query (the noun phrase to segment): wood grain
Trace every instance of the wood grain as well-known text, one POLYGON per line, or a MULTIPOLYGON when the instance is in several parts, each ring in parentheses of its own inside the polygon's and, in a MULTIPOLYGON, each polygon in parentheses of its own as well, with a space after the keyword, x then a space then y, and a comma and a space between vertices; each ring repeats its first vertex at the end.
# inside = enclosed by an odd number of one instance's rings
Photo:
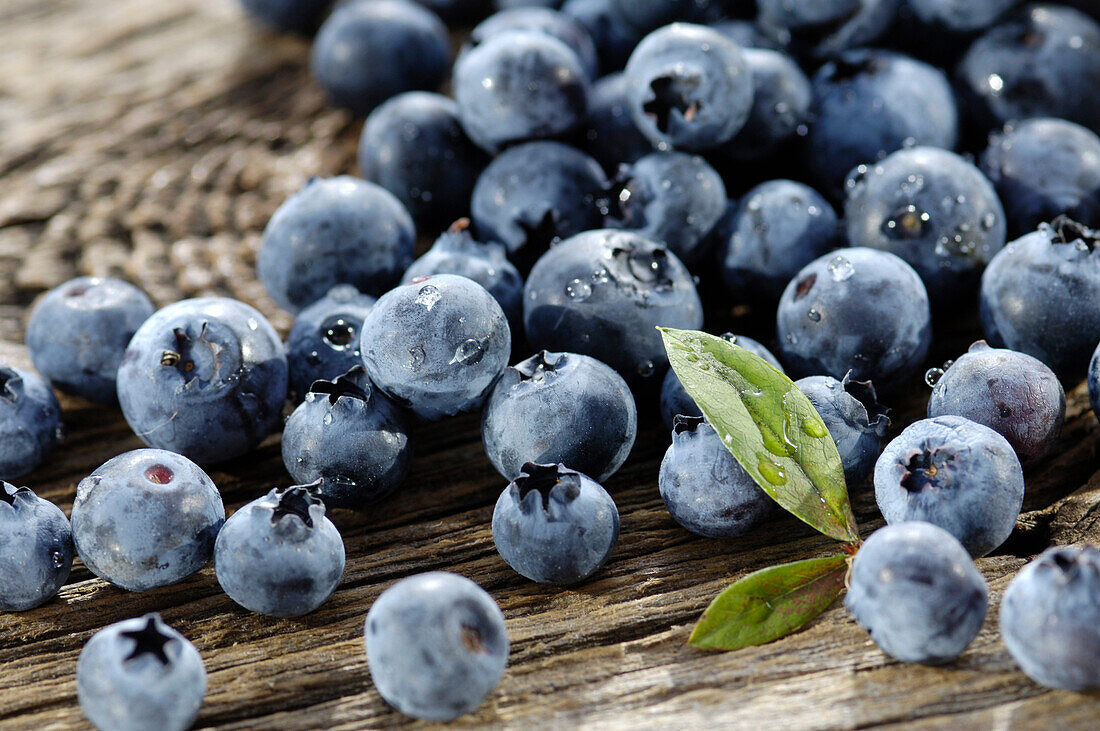
MULTIPOLYGON (((0 728, 88 728, 75 702, 73 672, 78 651, 91 634, 108 623, 155 610, 197 644, 210 673, 209 691, 197 728, 343 729, 414 724, 390 710, 372 688, 362 645, 362 622, 373 599, 397 578, 442 568, 470 576, 492 593, 505 612, 512 644, 510 667, 500 687, 477 713, 457 722, 469 726, 836 728, 895 725, 911 728, 1096 727, 1100 707, 1097 696, 1047 691, 1020 674, 997 635, 995 612, 1002 590, 1025 561, 1049 544, 1099 540, 1100 442, 1083 385, 1069 392, 1067 425, 1054 455, 1029 472, 1025 511, 1012 538, 996 555, 978 561, 993 590, 991 612, 980 635, 959 660, 941 669, 902 665, 884 656, 838 605, 803 632, 765 647, 724 654, 695 651, 684 646, 691 625, 715 593, 745 572, 778 562, 827 554, 836 546, 791 517, 778 517, 739 540, 710 540, 692 536, 672 523, 656 491, 657 467, 668 440, 651 403, 642 402, 642 428, 632 458, 607 484, 622 513, 621 541, 609 564, 592 580, 569 591, 534 586, 510 571, 494 551, 489 526, 492 506, 504 484, 481 453, 476 415, 417 427, 413 473, 400 494, 362 514, 338 511, 332 516, 346 540, 349 567, 338 591, 318 612, 298 620, 279 620, 249 614, 222 594, 210 568, 177 585, 142 594, 127 593, 94 578, 78 563, 57 600, 31 612, 0 615, 0 728)), ((252 276, 259 233, 273 209, 311 175, 353 172, 358 122, 328 106, 307 76, 307 43, 251 28, 231 0, 5 0, 0 12, 0 284, 0 357, 5 362, 26 362, 20 341, 27 308, 39 292, 79 273, 118 274, 141 284, 159 304, 198 294, 229 294, 259 306, 284 333, 290 318, 276 310, 252 276)), ((55 457, 24 482, 69 512, 77 481, 113 455, 141 445, 116 412, 65 398, 67 434, 55 457)), ((286 480, 275 436, 254 453, 211 470, 230 511, 286 480)), ((938 336, 933 362, 958 355, 978 331, 966 321, 938 336)), ((768 322, 717 304, 713 330, 726 326, 767 337, 768 322)), ((881 524, 868 484, 852 489, 855 511, 865 534, 881 524)), ((899 425, 921 414, 927 393, 918 383, 894 401, 899 425)))

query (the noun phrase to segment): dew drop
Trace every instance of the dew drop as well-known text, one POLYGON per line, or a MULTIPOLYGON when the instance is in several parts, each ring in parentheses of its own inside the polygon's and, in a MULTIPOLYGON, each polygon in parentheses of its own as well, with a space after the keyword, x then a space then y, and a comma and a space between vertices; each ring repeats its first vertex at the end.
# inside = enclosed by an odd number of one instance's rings
POLYGON ((61 569, 65 564, 65 559, 63 553, 60 551, 54 550, 51 555, 53 565, 55 569, 61 569))
POLYGON ((781 486, 786 484, 787 480, 785 473, 780 467, 773 462, 767 459, 761 459, 758 465, 758 469, 762 476, 771 484, 775 486, 781 486))
POLYGON ((854 267, 848 259, 841 255, 837 255, 828 262, 827 268, 833 280, 837 282, 845 281, 853 276, 855 272, 854 267))
POLYGON ((653 362, 649 360, 645 360, 638 364, 637 370, 638 374, 643 377, 649 377, 655 372, 655 366, 653 362))
POLYGON ((333 417, 331 413, 326 413, 323 418, 322 421, 324 425, 331 425, 333 421, 333 417))
POLYGON ((459 345, 450 364, 472 365, 477 363, 484 357, 485 351, 485 346, 480 340, 470 338, 459 345))
POLYGON ((592 295, 592 289, 590 284, 578 278, 568 283, 565 287, 565 292, 566 296, 575 301, 583 301, 592 295))
POLYGON ((822 315, 817 309, 811 308, 807 313, 807 317, 814 322, 818 322, 822 319, 822 315))
POLYGON ((414 346, 407 349, 411 360, 411 365, 414 367, 421 365, 425 359, 425 350, 420 346, 414 346))
POLYGON ((930 368, 925 372, 924 379, 926 384, 930 387, 934 388, 937 384, 944 374, 944 369, 940 368, 930 368))
POLYGON ((425 307, 430 311, 435 304, 441 299, 442 295, 438 287, 429 284, 422 287, 415 298, 415 302, 425 307))
POLYGON ((801 425, 802 430, 808 435, 814 438, 825 438, 829 433, 825 425, 819 420, 813 417, 809 417, 802 420, 801 425))

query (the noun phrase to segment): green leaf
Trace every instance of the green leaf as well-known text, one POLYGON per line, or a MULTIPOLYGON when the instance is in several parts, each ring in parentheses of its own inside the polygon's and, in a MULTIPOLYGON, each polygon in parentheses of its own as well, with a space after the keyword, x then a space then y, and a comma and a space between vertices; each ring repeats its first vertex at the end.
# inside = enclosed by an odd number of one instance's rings
POLYGON ((791 513, 830 538, 858 545, 859 535, 849 501, 840 455, 827 429, 809 399, 781 372, 756 355, 721 338, 700 332, 660 328, 672 368, 732 454, 767 494, 791 513))
POLYGON ((805 560, 774 566, 751 573, 734 583, 717 596, 705 611, 690 636, 689 644, 697 648, 729 650, 768 643, 792 633, 826 610, 843 591, 847 569, 847 555, 805 560))

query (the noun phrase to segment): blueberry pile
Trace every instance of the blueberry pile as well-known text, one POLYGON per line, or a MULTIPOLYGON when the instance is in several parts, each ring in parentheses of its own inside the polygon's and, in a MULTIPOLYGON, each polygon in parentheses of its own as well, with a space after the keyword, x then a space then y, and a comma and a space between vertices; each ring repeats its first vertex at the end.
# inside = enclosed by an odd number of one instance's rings
MULTIPOLYGON (((297 316, 285 343, 260 311, 224 296, 182 300, 159 308, 127 281, 82 277, 44 294, 30 316, 25 339, 37 373, 0 365, 0 481, 32 474, 61 439, 61 409, 52 389, 118 408, 146 448, 116 456, 80 482, 70 520, 28 489, 0 482, 0 610, 23 612, 51 599, 68 576, 75 552, 96 576, 137 593, 181 581, 211 561, 224 592, 249 611, 283 618, 310 613, 334 594, 345 569, 344 541, 326 513, 398 499, 415 454, 415 424, 480 411, 484 453, 506 482, 490 521, 498 553, 515 572, 539 584, 574 585, 600 571, 620 538, 619 510, 603 484, 627 461, 641 424, 663 420, 672 437, 655 481, 672 520, 694 534, 730 538, 758 528, 776 509, 671 372, 657 327, 697 330, 734 320, 751 335, 723 335, 798 381, 837 445, 848 484, 871 480, 885 526, 852 559, 847 607, 884 651, 905 662, 948 663, 974 639, 987 612, 988 588, 972 560, 999 548, 1012 532, 1025 497, 1025 471, 1056 448, 1070 389, 1087 375, 1094 410, 1100 410, 1100 27, 1094 3, 1022 5, 1014 0, 564 0, 444 0, 240 0, 254 18, 275 29, 314 36, 311 74, 333 103, 365 118, 358 154, 359 174, 313 179, 278 208, 263 233, 256 274, 275 304, 297 316), (243 456, 280 429, 287 481, 226 517, 220 494, 203 467, 243 456), (934 329, 980 319, 981 340, 946 367, 928 369, 934 329), (927 419, 892 427, 885 405, 925 387, 932 386, 927 419)), ((405 714, 447 721, 476 709, 504 675, 509 645, 502 613, 490 596, 463 576, 431 572, 398 581, 369 608, 364 631, 370 674, 383 698, 405 714)), ((76 668, 79 702, 100 729, 187 728, 202 702, 206 674, 196 648, 154 614, 105 627, 88 642, 76 668)), ((1100 551, 1087 547, 1053 547, 1022 571, 1006 592, 1000 613, 1004 641, 1027 675, 1050 688, 1100 688, 1100 551)))

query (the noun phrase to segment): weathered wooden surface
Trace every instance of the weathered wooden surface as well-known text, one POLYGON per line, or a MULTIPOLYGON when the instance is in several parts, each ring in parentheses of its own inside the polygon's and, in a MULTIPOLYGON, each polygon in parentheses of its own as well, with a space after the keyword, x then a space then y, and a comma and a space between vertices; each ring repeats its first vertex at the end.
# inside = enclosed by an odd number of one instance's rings
MULTIPOLYGON (((607 483, 622 512, 622 535, 616 554, 596 578, 573 590, 542 589, 513 574, 495 553, 488 523, 503 482, 482 455, 474 415, 418 429, 413 473, 402 493, 362 515, 338 511, 333 517, 347 541, 348 567, 342 586, 320 611, 296 621, 250 615, 222 594, 210 568, 178 585, 143 594, 126 593, 94 578, 78 563, 58 600, 29 613, 0 615, 0 728, 87 728, 75 703, 73 670, 81 646, 99 626, 155 609, 196 643, 208 666, 210 689, 197 727, 294 729, 355 728, 410 723, 387 708, 370 684, 360 628, 371 601, 396 578, 421 571, 446 568, 474 578, 495 596, 506 614, 513 649, 505 681, 466 725, 634 727, 664 726, 801 727, 1095 727, 1100 719, 1100 698, 1040 689, 1017 670, 996 633, 995 610, 1002 590, 1027 559, 1048 544, 1100 539, 1095 509, 1100 497, 1100 437, 1082 386, 1069 393, 1069 420, 1055 455, 1029 473, 1025 513, 1008 545, 978 563, 992 585, 992 611, 978 639, 958 661, 942 669, 902 665, 886 658, 838 606, 801 633, 765 647, 724 654, 695 652, 684 644, 692 623, 714 594, 744 572, 778 562, 825 554, 836 546, 791 518, 778 518, 739 540, 693 538, 670 521, 656 490, 657 466, 668 440, 651 406, 643 406, 643 429, 630 462, 607 483)), ((253 30, 230 0, 5 0, 0 10, 0 341, 20 341, 26 307, 40 291, 78 273, 116 273, 142 284, 159 303, 203 293, 227 293, 255 303, 284 329, 290 320, 276 311, 252 276, 259 231, 276 205, 311 175, 353 171, 358 122, 327 107, 306 73, 307 44, 253 30)), ((116 453, 140 446, 118 414, 66 399, 68 433, 55 458, 24 481, 68 512, 78 480, 116 453)), ((286 480, 274 437, 254 454, 210 471, 231 510, 286 480)), ((880 524, 868 484, 852 489, 856 512, 865 533, 880 524)), ((960 354, 976 331, 965 325, 936 343, 938 360, 960 354)), ((904 420, 922 411, 924 394, 918 388, 896 405, 904 420)), ((767 336, 768 323, 726 316, 739 329, 767 336)), ((26 357, 18 346, 4 345, 0 361, 26 357)))

